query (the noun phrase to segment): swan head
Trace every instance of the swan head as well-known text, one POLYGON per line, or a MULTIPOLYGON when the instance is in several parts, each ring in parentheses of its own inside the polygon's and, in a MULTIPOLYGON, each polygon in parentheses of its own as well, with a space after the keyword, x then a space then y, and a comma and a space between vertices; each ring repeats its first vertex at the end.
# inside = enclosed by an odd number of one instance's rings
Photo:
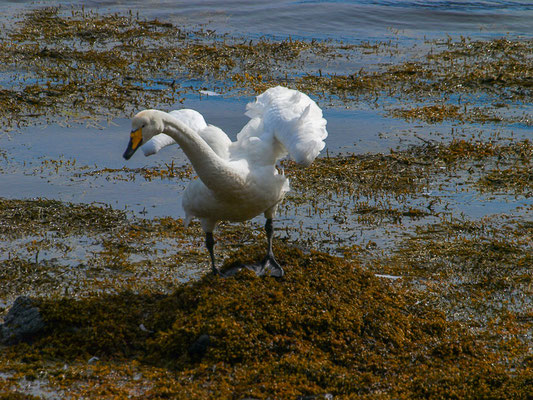
POLYGON ((159 111, 155 110, 144 110, 135 115, 132 120, 132 129, 130 135, 130 139, 126 150, 122 156, 127 160, 131 158, 131 157, 142 144, 147 142, 153 137, 163 132, 164 128, 164 125, 162 117, 159 111))

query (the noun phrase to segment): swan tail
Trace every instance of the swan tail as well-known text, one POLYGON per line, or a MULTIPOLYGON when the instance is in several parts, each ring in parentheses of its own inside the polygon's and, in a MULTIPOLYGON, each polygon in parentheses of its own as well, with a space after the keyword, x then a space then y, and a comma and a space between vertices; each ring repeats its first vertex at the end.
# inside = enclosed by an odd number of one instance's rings
POLYGON ((298 91, 278 86, 270 89, 257 97, 255 102, 248 104, 246 115, 253 119, 259 119, 263 124, 263 134, 271 135, 284 146, 291 159, 300 164, 307 165, 311 164, 325 146, 324 140, 327 136, 326 121, 323 117, 322 111, 315 102, 306 95, 298 91))

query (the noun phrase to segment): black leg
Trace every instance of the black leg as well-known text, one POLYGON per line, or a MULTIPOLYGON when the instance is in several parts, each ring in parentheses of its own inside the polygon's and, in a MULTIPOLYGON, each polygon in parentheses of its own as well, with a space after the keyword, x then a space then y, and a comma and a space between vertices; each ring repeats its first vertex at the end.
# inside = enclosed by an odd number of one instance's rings
POLYGON ((215 243, 212 232, 206 232, 206 239, 205 243, 210 255, 212 266, 212 270, 214 274, 219 275, 221 274, 219 270, 217 269, 215 265, 214 248, 214 243, 215 243))
POLYGON ((265 225, 265 229, 267 237, 267 255, 273 257, 272 243, 273 235, 273 221, 271 218, 267 219, 265 225))
POLYGON ((272 218, 268 218, 265 225, 265 229, 267 237, 267 256, 262 260, 261 264, 264 270, 271 270, 270 275, 276 277, 282 277, 284 274, 284 270, 275 259, 272 247, 273 231, 273 222, 272 218))
POLYGON ((279 278, 284 276, 284 270, 278 263, 275 258, 272 247, 273 231, 273 222, 271 218, 268 218, 265 225, 265 229, 267 237, 267 254, 261 262, 249 265, 243 265, 225 270, 223 274, 220 270, 215 267, 214 246, 214 239, 211 232, 206 232, 206 246, 209 252, 211 259, 213 273, 223 277, 229 277, 240 271, 243 267, 253 271, 259 276, 267 275, 279 278))

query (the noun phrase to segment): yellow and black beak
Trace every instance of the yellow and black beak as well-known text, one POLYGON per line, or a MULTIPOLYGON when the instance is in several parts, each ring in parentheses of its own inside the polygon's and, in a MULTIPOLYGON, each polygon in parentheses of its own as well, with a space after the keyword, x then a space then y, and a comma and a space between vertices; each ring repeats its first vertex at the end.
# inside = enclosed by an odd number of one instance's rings
POLYGON ((142 135, 142 128, 139 128, 138 130, 132 131, 130 135, 130 139, 126 150, 123 155, 123 159, 129 160, 131 157, 140 146, 141 145, 143 140, 142 135))

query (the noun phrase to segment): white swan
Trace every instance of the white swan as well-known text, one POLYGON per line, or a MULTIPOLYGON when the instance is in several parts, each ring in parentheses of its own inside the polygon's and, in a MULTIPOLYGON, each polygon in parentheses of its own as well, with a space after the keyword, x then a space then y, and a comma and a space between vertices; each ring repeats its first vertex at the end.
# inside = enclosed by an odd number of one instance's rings
POLYGON ((289 189, 288 179, 276 169, 276 162, 288 154, 297 163, 309 165, 325 146, 324 140, 327 136, 326 121, 316 103, 303 93, 279 86, 270 89, 256 98, 255 102, 248 104, 246 115, 251 118, 237 136, 237 140, 233 143, 222 130, 214 126, 206 124, 202 116, 194 110, 181 110, 168 113, 156 110, 140 111, 132 120, 132 129, 128 146, 123 157, 128 160, 141 145, 146 155, 154 154, 164 147, 177 142, 186 154, 199 178, 190 182, 184 193, 182 203, 186 216, 186 226, 194 216, 199 219, 206 236, 206 245, 210 255, 213 272, 221 275, 215 264, 213 231, 217 222, 223 220, 236 222, 248 220, 262 213, 267 218, 265 228, 268 240, 267 255, 259 264, 247 267, 256 271, 257 275, 268 274, 279 277, 285 273, 275 259, 272 249, 273 226, 272 221, 279 203, 289 189))

